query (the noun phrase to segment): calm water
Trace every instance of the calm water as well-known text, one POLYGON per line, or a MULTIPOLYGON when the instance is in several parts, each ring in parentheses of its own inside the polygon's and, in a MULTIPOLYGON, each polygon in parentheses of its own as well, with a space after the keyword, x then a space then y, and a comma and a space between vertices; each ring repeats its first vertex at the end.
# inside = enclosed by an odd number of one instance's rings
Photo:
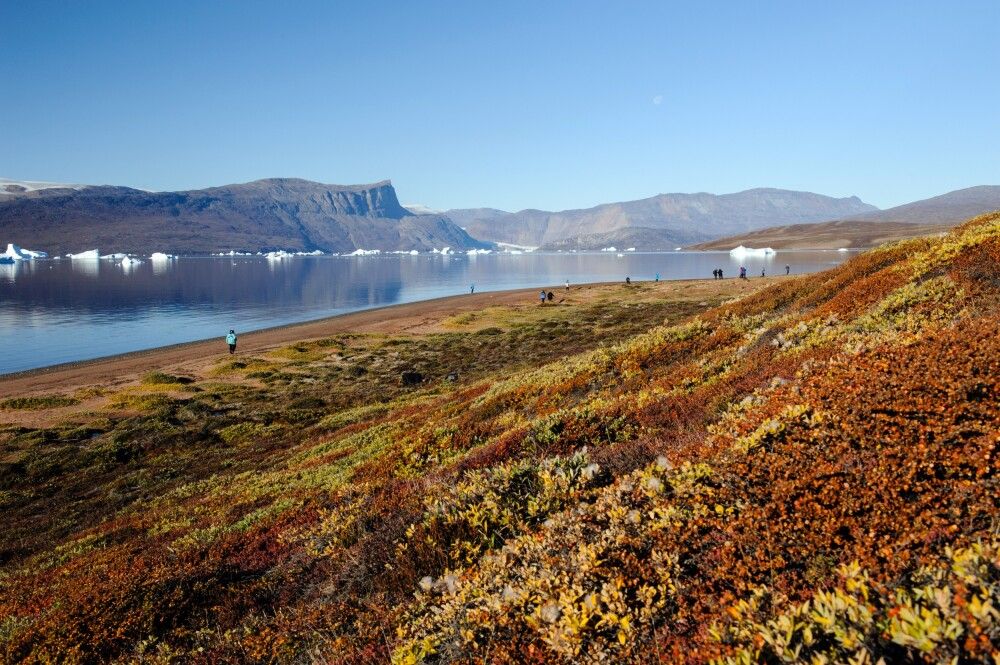
MULTIPOLYGON (((724 252, 675 252, 663 253, 546 253, 474 255, 395 255, 364 257, 297 257, 278 261, 257 257, 217 258, 181 258, 168 263, 145 262, 129 269, 110 261, 28 261, 0 266, 0 374, 176 343, 223 336, 231 327, 241 332, 392 304, 466 293, 474 282, 477 292, 518 288, 607 281, 652 279, 658 271, 663 279, 710 278, 713 268, 722 267, 727 278, 735 277, 740 263, 724 252)), ((784 273, 784 265, 791 265, 793 274, 825 269, 843 261, 849 254, 835 251, 788 251, 769 258, 745 259, 751 277, 759 275, 763 266, 769 274, 784 273)))

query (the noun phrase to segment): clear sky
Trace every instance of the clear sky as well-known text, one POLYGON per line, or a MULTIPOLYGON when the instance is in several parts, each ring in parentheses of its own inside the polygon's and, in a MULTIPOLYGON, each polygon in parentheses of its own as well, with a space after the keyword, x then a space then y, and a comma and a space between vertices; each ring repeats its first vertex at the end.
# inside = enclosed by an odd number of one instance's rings
POLYGON ((732 192, 761 185, 806 190, 837 196, 856 195, 882 208, 976 184, 1000 184, 1000 2, 566 2, 392 2, 35 1, 0 0, 0 177, 129 186, 159 190, 197 188, 274 176, 294 176, 343 185, 391 178, 402 201, 438 207, 571 208, 674 192, 732 192))

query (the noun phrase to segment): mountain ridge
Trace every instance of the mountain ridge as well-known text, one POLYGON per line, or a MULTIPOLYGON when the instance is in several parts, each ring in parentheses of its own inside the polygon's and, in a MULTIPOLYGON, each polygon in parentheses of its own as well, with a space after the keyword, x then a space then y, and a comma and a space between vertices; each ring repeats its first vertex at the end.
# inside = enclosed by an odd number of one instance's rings
POLYGON ((482 240, 534 246, 586 249, 596 249, 623 229, 636 228, 648 229, 645 235, 662 247, 672 247, 772 225, 778 220, 793 223, 822 220, 878 210, 855 196, 836 198, 813 193, 773 188, 755 188, 739 192, 717 195, 705 192, 660 194, 642 199, 601 204, 592 207, 557 211, 527 209, 512 213, 489 208, 447 210, 445 214, 482 240))
POLYGON ((274 249, 343 252, 359 249, 402 250, 427 250, 448 246, 458 249, 483 247, 489 244, 477 241, 443 215, 414 215, 400 204, 390 179, 362 185, 331 185, 295 178, 269 178, 244 183, 176 192, 152 192, 117 186, 88 186, 78 190, 55 188, 0 194, 0 233, 6 241, 43 248, 56 255, 95 247, 131 252, 207 253, 232 249, 253 251, 274 249))

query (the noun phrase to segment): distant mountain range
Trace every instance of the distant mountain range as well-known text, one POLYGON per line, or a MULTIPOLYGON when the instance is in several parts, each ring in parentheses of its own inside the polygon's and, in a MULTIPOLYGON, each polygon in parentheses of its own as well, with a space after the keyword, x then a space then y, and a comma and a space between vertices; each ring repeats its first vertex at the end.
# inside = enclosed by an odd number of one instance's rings
POLYGON ((818 249, 848 247, 871 247, 888 241, 942 232, 974 216, 1000 209, 1000 186, 976 186, 883 210, 866 213, 844 219, 837 219, 820 223, 775 226, 748 233, 734 235, 695 245, 694 249, 727 249, 740 245, 789 249, 804 248, 818 249))
POLYGON ((305 251, 349 252, 358 249, 403 250, 466 249, 490 246, 475 239, 442 214, 415 215, 400 205, 390 181, 354 186, 327 185, 300 179, 280 178, 199 190, 172 192, 151 192, 115 186, 63 186, 55 184, 0 181, 0 240, 59 254, 97 248, 106 251, 148 253, 155 251, 178 253, 206 253, 233 249, 251 251, 278 249, 305 251))
POLYGON ((775 189, 754 189, 732 194, 716 195, 706 193, 684 194, 663 194, 640 200, 600 205, 592 208, 557 212, 527 210, 511 213, 489 208, 447 210, 445 214, 475 237, 483 240, 549 248, 597 249, 611 245, 629 244, 646 249, 668 249, 718 237, 751 231, 779 224, 791 224, 841 218, 879 210, 855 197, 834 198, 812 193, 775 189))
POLYGON ((645 199, 556 212, 529 209, 513 213, 491 208, 455 209, 442 212, 418 205, 402 206, 389 180, 367 185, 329 185, 288 177, 198 190, 171 192, 150 192, 126 187, 73 185, 0 179, 0 246, 7 242, 56 254, 99 248, 103 251, 150 253, 154 251, 191 254, 232 250, 251 251, 278 249, 301 251, 349 252, 360 249, 427 251, 449 247, 459 251, 501 243, 550 249, 599 249, 608 247, 668 250, 678 247, 730 248, 738 244, 779 247, 838 247, 869 246, 889 239, 934 232, 985 211, 1000 209, 1000 186, 972 187, 883 211, 854 197, 834 198, 812 193, 777 189, 754 189, 732 194, 663 194, 645 199))

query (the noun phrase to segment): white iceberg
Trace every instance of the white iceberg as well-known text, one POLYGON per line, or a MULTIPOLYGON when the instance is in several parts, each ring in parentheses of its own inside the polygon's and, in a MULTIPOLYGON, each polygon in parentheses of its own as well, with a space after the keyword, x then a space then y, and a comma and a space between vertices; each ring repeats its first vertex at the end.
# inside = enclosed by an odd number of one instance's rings
POLYGON ((98 248, 93 250, 83 251, 85 252, 67 254, 67 257, 71 259, 82 259, 95 260, 101 258, 98 248))
POLYGON ((0 255, 0 265, 13 265, 16 261, 15 259, 6 255, 0 255))
POLYGON ((730 250, 730 255, 735 258, 756 257, 762 257, 776 254, 775 250, 769 247, 765 248, 752 248, 741 245, 730 250))
POLYGON ((840 248, 836 251, 841 252, 847 252, 850 250, 847 248, 840 248))
POLYGON ((103 255, 99 256, 100 259, 109 260, 120 260, 128 257, 127 253, 110 253, 112 254, 103 255))
POLYGON ((13 243, 8 243, 5 253, 2 255, 16 261, 19 260, 29 260, 39 258, 46 258, 48 254, 42 251, 36 251, 25 249, 13 243))
POLYGON ((292 254, 283 250, 278 250, 274 251, 267 252, 264 256, 270 260, 281 260, 293 256, 292 254))
POLYGON ((301 251, 295 253, 296 256, 320 256, 325 255, 323 251, 318 249, 309 252, 301 251))
POLYGON ((126 255, 121 261, 121 266, 126 269, 137 266, 143 262, 139 259, 133 258, 126 255))
POLYGON ((631 247, 624 250, 626 252, 635 252, 636 250, 636 248, 635 247, 631 247))
POLYGON ((154 261, 164 261, 173 259, 177 256, 161 252, 153 252, 149 258, 154 261))
POLYGON ((484 254, 490 254, 492 250, 486 249, 471 249, 466 251, 466 254, 472 256, 484 254))
POLYGON ((432 249, 432 253, 438 253, 444 255, 446 255, 450 253, 453 253, 450 247, 444 247, 444 248, 440 250, 436 249, 437 248, 432 249))
POLYGON ((366 250, 366 249, 359 248, 350 253, 346 254, 346 256, 365 256, 376 255, 381 254, 381 250, 377 249, 366 250))
POLYGON ((606 252, 616 252, 618 251, 616 247, 612 246, 610 247, 603 248, 599 251, 606 252))
POLYGON ((674 251, 682 251, 682 248, 680 247, 675 247, 674 251))

